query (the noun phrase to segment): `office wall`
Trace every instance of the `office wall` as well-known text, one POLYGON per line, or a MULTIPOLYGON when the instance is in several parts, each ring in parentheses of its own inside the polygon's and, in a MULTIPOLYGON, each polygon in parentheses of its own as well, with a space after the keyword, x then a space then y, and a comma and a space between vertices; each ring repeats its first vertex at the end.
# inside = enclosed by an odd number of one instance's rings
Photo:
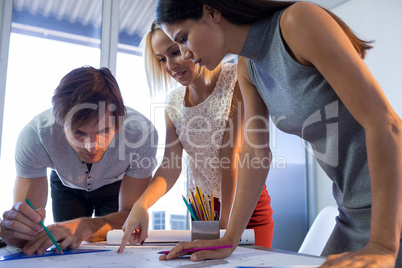
POLYGON ((375 40, 374 49, 370 50, 365 61, 383 89, 389 101, 400 117, 402 117, 402 86, 401 82, 402 70, 402 18, 401 14, 402 8, 402 1, 398 0, 385 0, 381 1, 373 0, 351 0, 332 10, 338 15, 362 38, 375 40))
MULTIPOLYGON (((402 17, 400 14, 402 10, 402 0, 350 0, 332 9, 332 11, 343 19, 360 38, 371 40, 375 40, 374 48, 369 50, 365 61, 373 74, 381 86, 386 96, 399 116, 402 117, 402 85, 401 81, 402 73, 402 17)), ((313 208, 317 214, 324 206, 335 204, 332 195, 331 182, 317 165, 315 171, 316 178, 314 179, 316 188, 313 208)))
POLYGON ((308 224, 307 211, 308 207, 307 198, 307 184, 305 158, 305 148, 301 139, 297 136, 284 133, 277 129, 271 121, 270 126, 270 145, 273 155, 273 161, 271 164, 269 174, 266 183, 268 191, 271 197, 271 206, 273 210, 272 217, 275 225, 273 233, 273 248, 293 251, 298 251, 298 250, 308 230, 308 224))

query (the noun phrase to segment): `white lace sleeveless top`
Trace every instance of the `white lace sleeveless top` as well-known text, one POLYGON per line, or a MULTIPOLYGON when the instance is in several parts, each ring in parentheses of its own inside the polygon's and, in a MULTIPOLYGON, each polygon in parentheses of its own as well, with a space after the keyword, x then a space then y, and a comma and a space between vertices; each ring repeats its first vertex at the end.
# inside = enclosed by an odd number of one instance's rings
POLYGON ((220 149, 230 112, 234 89, 237 78, 237 64, 224 64, 212 94, 203 102, 194 107, 185 107, 184 103, 184 99, 186 91, 186 87, 181 87, 170 93, 167 99, 166 111, 176 129, 176 132, 183 147, 189 157, 188 165, 189 175, 188 179, 190 189, 194 189, 196 185, 201 188, 202 192, 220 199, 221 187, 220 156, 220 149))

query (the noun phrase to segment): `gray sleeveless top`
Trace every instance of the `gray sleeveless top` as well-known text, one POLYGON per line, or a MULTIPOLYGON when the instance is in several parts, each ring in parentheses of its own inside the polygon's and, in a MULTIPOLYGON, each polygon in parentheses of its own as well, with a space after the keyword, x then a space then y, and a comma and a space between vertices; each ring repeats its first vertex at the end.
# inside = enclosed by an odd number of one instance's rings
POLYGON ((282 39, 279 24, 279 20, 282 12, 276 12, 273 17, 254 23, 251 28, 248 36, 240 55, 248 58, 250 76, 258 91, 265 103, 274 122, 278 128, 285 132, 298 135, 309 143, 307 150, 315 155, 318 162, 333 182, 333 194, 336 200, 340 214, 333 232, 322 254, 324 256, 341 252, 361 249, 368 243, 370 227, 371 201, 371 191, 365 140, 365 131, 349 112, 329 84, 315 67, 308 67, 300 64, 293 59, 287 51, 282 39))

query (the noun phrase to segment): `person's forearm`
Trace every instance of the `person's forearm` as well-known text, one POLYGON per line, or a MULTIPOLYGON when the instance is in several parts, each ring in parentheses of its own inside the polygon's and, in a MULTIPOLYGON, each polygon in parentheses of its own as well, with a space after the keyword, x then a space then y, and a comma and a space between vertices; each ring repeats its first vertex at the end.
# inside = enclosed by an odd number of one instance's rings
POLYGON ((14 189, 14 203, 22 202, 26 202, 27 197, 34 206, 37 209, 46 207, 47 200, 48 186, 47 177, 43 177, 28 179, 30 178, 24 178, 17 176, 16 179, 14 189))
POLYGON ((149 185, 143 194, 136 203, 140 204, 147 209, 150 208, 154 204, 173 187, 179 176, 180 170, 169 169, 165 169, 160 167, 155 174, 149 185))
POLYGON ((101 217, 89 218, 81 218, 74 220, 69 221, 61 224, 65 225, 72 230, 76 230, 72 233, 79 237, 83 241, 94 242, 101 241, 105 241, 108 231, 115 229, 121 229, 130 211, 128 210, 124 210, 101 217))
POLYGON ((371 179, 372 197, 372 212, 371 221, 370 242, 376 243, 388 249, 396 254, 399 247, 402 222, 402 128, 393 128, 397 131, 384 131, 384 129, 377 129, 371 132, 366 131, 368 161, 371 179))
POLYGON ((252 159, 259 159, 270 158, 270 150, 267 148, 256 153, 252 150, 243 150, 240 156, 240 162, 238 170, 238 177, 235 197, 228 227, 225 236, 230 237, 230 239, 233 243, 237 243, 246 227, 253 212, 260 196, 268 174, 269 166, 266 166, 267 162, 265 164, 258 167, 251 163, 252 159))
POLYGON ((228 124, 231 127, 225 133, 222 143, 223 146, 220 151, 221 181, 221 202, 220 227, 226 229, 229 221, 230 213, 232 208, 236 187, 238 167, 238 161, 242 150, 244 137, 244 117, 243 119, 244 111, 242 97, 238 83, 236 83, 233 96, 231 109, 228 124))

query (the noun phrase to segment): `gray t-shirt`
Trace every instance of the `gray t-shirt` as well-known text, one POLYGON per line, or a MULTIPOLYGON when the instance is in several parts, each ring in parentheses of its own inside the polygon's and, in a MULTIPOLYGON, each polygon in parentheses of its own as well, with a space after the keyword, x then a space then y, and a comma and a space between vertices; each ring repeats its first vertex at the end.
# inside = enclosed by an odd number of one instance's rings
POLYGON ((15 160, 17 175, 24 178, 35 178, 47 176, 47 167, 56 171, 64 185, 71 188, 92 191, 122 179, 125 174, 134 178, 146 178, 152 175, 152 171, 156 166, 156 153, 158 138, 157 130, 148 119, 138 112, 126 106, 127 113, 122 126, 115 135, 100 161, 93 164, 89 172, 85 162, 81 160, 79 156, 69 144, 65 136, 63 128, 55 123, 51 108, 44 111, 31 120, 23 129, 18 138, 15 156, 15 160))

